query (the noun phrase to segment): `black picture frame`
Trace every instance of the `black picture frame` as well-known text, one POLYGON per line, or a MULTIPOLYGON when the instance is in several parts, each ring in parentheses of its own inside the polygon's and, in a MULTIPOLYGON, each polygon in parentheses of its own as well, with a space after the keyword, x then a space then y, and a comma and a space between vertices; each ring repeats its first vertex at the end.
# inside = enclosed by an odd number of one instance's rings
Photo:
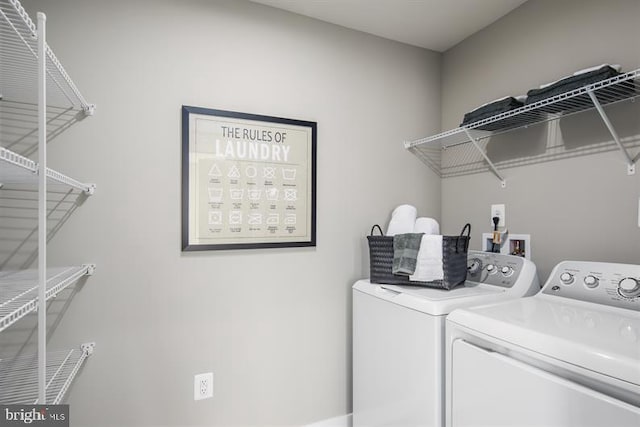
POLYGON ((182 105, 182 251, 227 250, 316 246, 317 122, 182 105))

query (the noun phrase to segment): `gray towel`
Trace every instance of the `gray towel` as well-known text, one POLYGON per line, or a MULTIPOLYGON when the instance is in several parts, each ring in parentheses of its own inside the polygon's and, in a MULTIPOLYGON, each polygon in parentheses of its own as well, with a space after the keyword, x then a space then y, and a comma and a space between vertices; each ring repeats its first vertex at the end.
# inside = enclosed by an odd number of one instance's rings
POLYGON ((394 253, 392 271, 393 274, 408 276, 414 274, 416 267, 418 253, 422 237, 424 233, 408 233, 404 234, 398 234, 394 236, 393 244, 394 246, 394 253))

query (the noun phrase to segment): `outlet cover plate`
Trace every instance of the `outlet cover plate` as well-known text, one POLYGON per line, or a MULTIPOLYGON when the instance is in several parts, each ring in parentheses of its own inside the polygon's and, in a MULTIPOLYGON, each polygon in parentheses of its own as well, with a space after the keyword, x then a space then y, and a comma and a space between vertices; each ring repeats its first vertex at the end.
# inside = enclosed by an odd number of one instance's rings
POLYGON ((504 204, 492 204, 491 207, 490 225, 492 231, 494 226, 492 218, 496 216, 500 218, 498 225, 498 227, 506 227, 506 209, 504 204))
POLYGON ((194 400, 201 400, 211 398, 213 397, 213 372, 197 374, 194 377, 194 400))

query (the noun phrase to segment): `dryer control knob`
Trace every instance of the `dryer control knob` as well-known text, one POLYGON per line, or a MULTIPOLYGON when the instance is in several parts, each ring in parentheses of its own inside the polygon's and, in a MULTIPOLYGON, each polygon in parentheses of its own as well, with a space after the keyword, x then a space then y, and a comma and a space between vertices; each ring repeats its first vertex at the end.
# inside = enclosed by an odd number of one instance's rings
POLYGON ((493 264, 488 264, 486 267, 487 272, 491 274, 495 273, 497 270, 496 271, 496 266, 493 264))
POLYGON ((634 278, 628 277, 621 280, 618 285, 618 293, 624 297, 631 298, 638 297, 640 294, 640 282, 634 278))
POLYGON ((574 282, 574 277, 571 273, 565 272, 560 275, 560 281, 564 284, 568 285, 574 282))
POLYGON ((599 282, 598 278, 592 275, 589 275, 584 278, 584 284, 589 288, 595 288, 598 286, 599 282))
POLYGON ((511 267, 507 266, 503 266, 501 269, 501 273, 505 276, 508 276, 512 274, 513 273, 513 269, 511 267))

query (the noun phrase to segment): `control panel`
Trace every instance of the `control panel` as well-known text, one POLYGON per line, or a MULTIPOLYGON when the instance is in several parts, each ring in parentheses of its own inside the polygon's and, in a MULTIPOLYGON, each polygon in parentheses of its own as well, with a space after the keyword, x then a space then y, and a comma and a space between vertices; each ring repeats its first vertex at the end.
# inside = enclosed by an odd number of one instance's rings
POLYGON ((488 252, 474 251, 469 251, 467 266, 468 272, 467 277, 467 281, 488 284, 508 288, 513 287, 522 271, 525 260, 521 257, 488 252))
POLYGON ((556 266, 543 288, 542 293, 550 295, 555 295, 590 302, 640 311, 640 265, 576 261, 563 261, 556 266))

